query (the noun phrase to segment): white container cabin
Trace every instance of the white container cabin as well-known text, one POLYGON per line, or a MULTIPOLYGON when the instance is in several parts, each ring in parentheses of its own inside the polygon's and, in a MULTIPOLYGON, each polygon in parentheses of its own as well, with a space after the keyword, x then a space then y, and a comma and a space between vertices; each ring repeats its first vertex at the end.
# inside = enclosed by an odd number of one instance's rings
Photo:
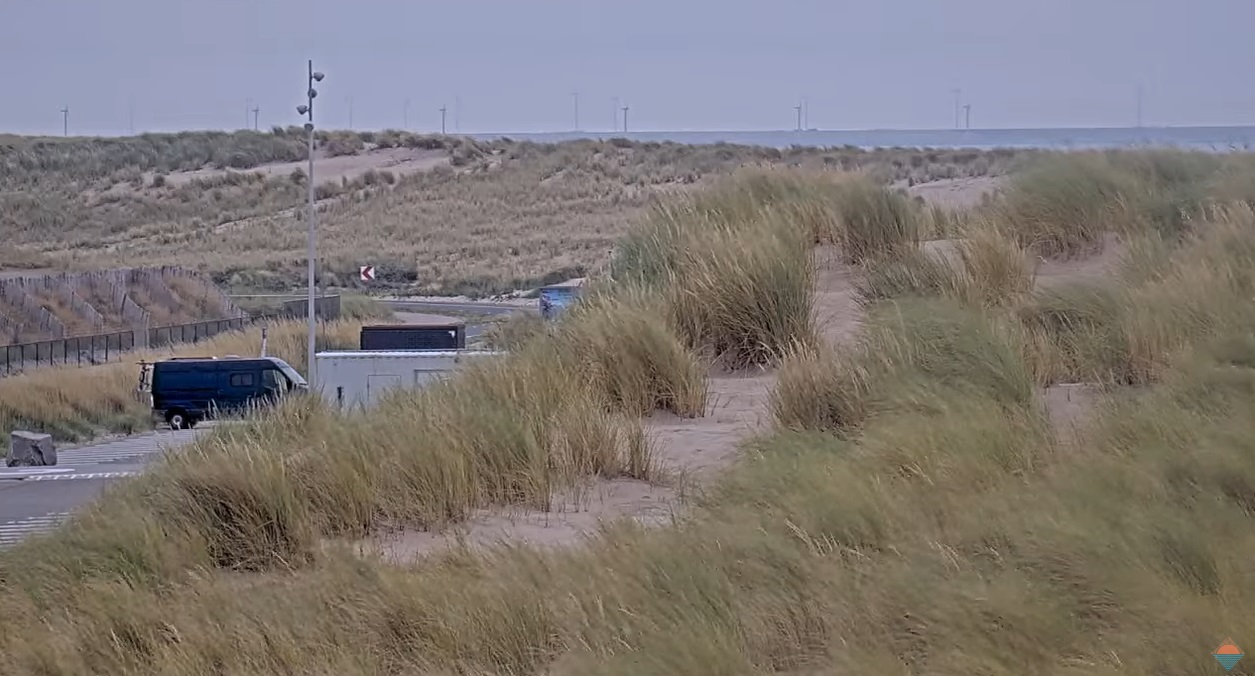
POLYGON ((419 389, 437 380, 445 378, 469 363, 506 354, 501 352, 474 350, 432 351, 329 351, 315 354, 317 388, 326 402, 334 408, 347 411, 356 408, 370 408, 387 392, 398 388, 419 389))

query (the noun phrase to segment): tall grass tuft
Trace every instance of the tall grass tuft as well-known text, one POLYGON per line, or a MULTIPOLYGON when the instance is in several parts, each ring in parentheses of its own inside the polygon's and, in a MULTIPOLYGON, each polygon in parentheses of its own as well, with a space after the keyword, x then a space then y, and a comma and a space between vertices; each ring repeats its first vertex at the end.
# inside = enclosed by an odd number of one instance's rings
POLYGON ((888 413, 901 414, 909 411, 929 415, 946 408, 946 400, 979 397, 1010 410, 1026 410, 1033 397, 1033 377, 1023 360, 1017 336, 1002 329, 995 319, 977 309, 946 299, 909 298, 875 304, 857 346, 838 353, 807 348, 795 350, 781 368, 779 381, 771 399, 775 421, 784 428, 832 431, 845 436, 858 429, 868 420, 888 413))
POLYGON ((794 343, 814 342, 815 332, 811 309, 814 273, 809 253, 817 222, 794 217, 814 204, 814 214, 826 213, 823 198, 806 179, 768 173, 747 172, 716 188, 716 195, 729 194, 726 203, 705 194, 675 198, 659 204, 636 236, 629 238, 617 255, 611 272, 622 287, 637 286, 660 293, 668 319, 691 348, 708 352, 732 368, 773 363, 794 343), (781 204, 782 195, 797 195, 795 202, 781 204))
POLYGON ((666 321, 666 308, 657 298, 647 293, 626 291, 583 303, 575 307, 556 335, 568 359, 573 361, 593 388, 606 394, 615 408, 631 415, 646 415, 655 410, 667 410, 685 418, 698 416, 705 412, 707 394, 706 365, 682 343, 666 321))
POLYGON ((960 282, 955 290, 958 297, 971 304, 983 307, 994 307, 1012 304, 1033 288, 1035 270, 1030 253, 1012 237, 1004 233, 1002 229, 988 222, 974 221, 963 225, 960 238, 956 243, 957 261, 962 270, 960 282))
POLYGON ((854 177, 839 183, 833 197, 838 215, 837 240, 848 263, 859 263, 871 257, 888 255, 918 246, 924 232, 924 219, 915 204, 903 194, 877 184, 866 178, 854 177))
POLYGON ((950 258, 932 253, 919 248, 901 250, 895 254, 866 258, 859 266, 859 274, 854 283, 860 305, 867 307, 886 300, 913 297, 935 297, 956 295, 961 287, 961 277, 963 273, 950 258))
POLYGON ((1037 291, 1017 311, 1019 321, 1025 328, 1030 357, 1040 383, 1071 382, 1098 382, 1112 384, 1131 384, 1138 380, 1130 363, 1129 347, 1121 317, 1126 300, 1119 287, 1107 282, 1075 282, 1037 291))
POLYGON ((965 224, 960 231, 961 239, 927 242, 919 247, 905 248, 863 260, 855 285, 860 303, 867 307, 883 300, 912 297, 947 297, 978 307, 990 308, 1012 304, 1032 288, 1034 271, 1027 251, 992 223, 981 221, 965 224))
POLYGON ((777 383, 771 394, 771 410, 776 423, 784 428, 827 431, 847 435, 858 429, 867 416, 872 379, 865 366, 856 359, 840 357, 829 348, 810 346, 800 346, 787 356, 779 370, 777 383))
POLYGON ((1022 359, 1016 336, 1001 329, 993 317, 981 311, 950 300, 905 299, 885 304, 873 310, 866 338, 871 368, 883 370, 893 377, 904 378, 907 385, 928 383, 930 388, 948 389, 959 395, 970 395, 974 392, 1008 407, 1026 407, 1033 399, 1033 381, 1031 373, 1022 359))
POLYGON ((666 296, 671 316, 680 333, 691 345, 707 349, 731 368, 775 363, 791 343, 813 343, 816 339, 812 309, 815 272, 805 233, 765 210, 760 224, 742 234, 728 228, 709 232, 702 248, 683 251, 666 296))
POLYGON ((1068 154, 1045 157, 1013 176, 1005 192, 1005 199, 998 208, 1000 218, 1009 225, 1021 245, 1044 257, 1076 255, 1097 249, 1102 245, 1103 234, 1127 222, 1129 202, 1133 197, 1134 186, 1126 175, 1118 171, 1102 155, 1068 154))

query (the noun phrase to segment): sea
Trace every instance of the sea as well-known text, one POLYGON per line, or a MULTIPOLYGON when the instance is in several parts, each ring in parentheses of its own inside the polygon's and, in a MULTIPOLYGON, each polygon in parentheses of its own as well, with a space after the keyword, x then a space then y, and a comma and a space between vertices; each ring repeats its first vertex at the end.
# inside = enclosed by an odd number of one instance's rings
POLYGON ((1219 152, 1240 152, 1255 149, 1255 126, 1211 127, 1053 128, 1017 129, 870 130, 710 131, 575 132, 466 134, 473 137, 488 140, 503 138, 551 143, 580 139, 600 139, 621 138, 642 142, 670 142, 694 145, 723 143, 781 148, 801 147, 916 148, 988 150, 998 148, 1067 149, 1172 148, 1219 152))

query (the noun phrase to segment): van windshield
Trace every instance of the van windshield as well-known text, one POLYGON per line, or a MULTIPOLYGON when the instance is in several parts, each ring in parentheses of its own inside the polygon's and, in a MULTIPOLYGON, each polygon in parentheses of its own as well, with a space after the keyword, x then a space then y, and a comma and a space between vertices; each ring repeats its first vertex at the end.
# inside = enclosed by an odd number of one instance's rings
POLYGON ((302 387, 308 387, 307 381, 292 367, 285 362, 279 361, 277 364, 281 370, 295 386, 302 387))

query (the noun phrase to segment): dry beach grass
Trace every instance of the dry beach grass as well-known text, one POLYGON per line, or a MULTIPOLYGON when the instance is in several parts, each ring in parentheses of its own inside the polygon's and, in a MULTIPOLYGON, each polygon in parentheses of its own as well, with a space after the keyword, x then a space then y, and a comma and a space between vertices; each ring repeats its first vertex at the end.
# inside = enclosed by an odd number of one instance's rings
POLYGON ((605 674, 912 673, 1207 673, 1215 645, 1255 633, 1250 575, 1255 385, 1255 213, 1241 178, 1249 158, 1152 153, 1066 155, 1009 178, 1006 195, 959 217, 953 257, 921 246, 928 212, 853 179, 778 170, 754 173, 689 196, 675 196, 642 217, 589 301, 558 325, 519 333, 513 354, 428 391, 397 397, 377 412, 347 416, 298 405, 220 433, 116 491, 57 533, 0 554, 0 646, 4 673, 605 674), (537 511, 584 477, 661 481, 643 415, 691 416, 709 411, 711 384, 728 369, 756 373, 779 368, 767 406, 777 423, 745 438, 736 461, 688 500, 669 528, 612 523, 577 548, 474 547, 397 563, 344 544, 386 532, 438 528, 495 505, 524 504, 537 511), (1076 289, 1040 283, 1036 257, 1085 256, 1117 234, 1119 264, 1076 289), (1067 443, 1041 402, 1057 384, 1089 381, 1101 392, 1067 443), (825 315, 853 316, 854 292, 865 316, 856 326, 825 327, 825 315), (839 284, 850 305, 822 309, 839 284))
MULTIPOLYGON (((921 151, 894 149, 867 151, 852 148, 780 150, 730 145, 690 146, 612 140, 542 144, 508 141, 485 142, 389 132, 363 135, 328 132, 317 151, 330 163, 352 161, 355 172, 327 165, 319 175, 321 283, 328 286, 354 285, 358 265, 376 265, 380 286, 417 293, 480 294, 510 291, 579 276, 608 262, 610 250, 656 196, 681 190, 744 165, 765 164, 832 170, 865 170, 882 179, 916 183, 931 179, 1006 173, 1026 151, 921 151), (424 161, 394 166, 398 152, 424 153, 424 161)), ((194 265, 233 289, 285 291, 304 280, 303 169, 288 163, 304 154, 296 130, 274 133, 151 135, 125 140, 53 140, 0 142, 0 234, 19 247, 0 265, 89 269, 136 263, 194 265)))

